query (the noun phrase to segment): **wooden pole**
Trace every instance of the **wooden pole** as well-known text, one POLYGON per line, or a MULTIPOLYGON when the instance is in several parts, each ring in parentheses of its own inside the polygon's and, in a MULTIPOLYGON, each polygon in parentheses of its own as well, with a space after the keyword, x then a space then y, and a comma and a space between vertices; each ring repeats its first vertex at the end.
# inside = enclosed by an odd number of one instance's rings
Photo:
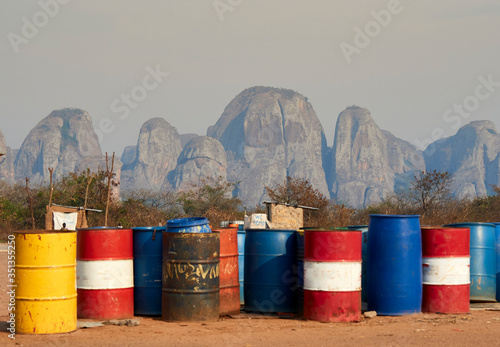
POLYGON ((32 229, 35 230, 35 223, 33 205, 33 199, 30 193, 29 184, 29 179, 30 178, 26 177, 26 189, 28 197, 29 203, 30 201, 31 213, 32 225, 32 229))
POLYGON ((53 190, 54 192, 53 185, 53 174, 54 168, 48 168, 48 169, 50 173, 50 187, 49 204, 49 208, 51 207, 51 203, 53 195, 53 190))
POLYGON ((89 187, 95 175, 94 173, 90 174, 90 170, 88 167, 87 172, 87 183, 85 196, 84 205, 84 211, 86 211, 87 205, 88 193, 89 187))
POLYGON ((111 180, 113 175, 114 163, 115 152, 113 152, 111 168, 111 170, 109 170, 108 159, 108 155, 106 151, 106 159, 107 175, 108 179, 107 186, 107 198, 105 214, 105 226, 108 226, 107 222, 108 218, 108 214, 110 197, 110 191, 111 180))

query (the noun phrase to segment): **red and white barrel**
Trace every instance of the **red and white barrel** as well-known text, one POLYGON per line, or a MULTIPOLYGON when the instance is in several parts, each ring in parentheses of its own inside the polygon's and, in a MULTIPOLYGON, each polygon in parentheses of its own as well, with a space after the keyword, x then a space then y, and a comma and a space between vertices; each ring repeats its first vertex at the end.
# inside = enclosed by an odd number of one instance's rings
POLYGON ((437 313, 435 312, 448 313, 468 313, 470 306, 470 228, 460 228, 442 227, 422 227, 422 261, 423 289, 422 312, 437 313))
POLYGON ((91 319, 123 319, 133 317, 134 313, 133 241, 133 229, 114 229, 100 228, 90 229, 78 229, 77 234, 77 312, 78 318, 91 319))
POLYGON ((304 259, 304 318, 322 322, 340 322, 359 321, 361 317, 361 297, 362 231, 356 230, 316 229, 318 230, 305 230, 304 259))

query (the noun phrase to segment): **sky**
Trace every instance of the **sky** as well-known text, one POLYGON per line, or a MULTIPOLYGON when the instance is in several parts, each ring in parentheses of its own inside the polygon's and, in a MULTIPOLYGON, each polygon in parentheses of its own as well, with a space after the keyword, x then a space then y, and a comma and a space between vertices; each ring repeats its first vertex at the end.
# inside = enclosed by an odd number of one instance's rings
POLYGON ((205 135, 208 127, 216 122, 229 102, 244 89, 258 85, 292 89, 307 97, 323 126, 329 146, 333 141, 336 121, 340 112, 352 104, 367 108, 381 129, 387 130, 422 149, 433 140, 453 135, 462 126, 474 120, 492 120, 500 131, 500 3, 495 0, 440 0, 341 1, 337 0, 142 0, 74 1, 62 0, 18 1, 4 0, 0 2, 0 126, 10 147, 19 148, 31 129, 52 111, 67 107, 84 108, 90 115, 104 151, 122 153, 124 146, 136 144, 140 128, 149 118, 163 117, 181 133, 205 135))

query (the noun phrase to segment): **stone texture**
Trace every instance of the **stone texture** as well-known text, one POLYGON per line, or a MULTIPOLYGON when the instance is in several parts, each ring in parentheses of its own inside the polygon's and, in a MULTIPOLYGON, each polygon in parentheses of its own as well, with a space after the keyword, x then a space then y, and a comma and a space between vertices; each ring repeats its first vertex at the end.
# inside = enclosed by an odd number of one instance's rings
POLYGON ((409 143, 397 138, 389 132, 380 130, 367 109, 354 106, 349 107, 340 114, 337 121, 334 144, 330 159, 331 164, 329 185, 331 197, 340 202, 346 203, 355 207, 365 206, 381 202, 388 194, 392 194, 395 190, 407 189, 416 172, 425 168, 422 153, 409 143))
POLYGON ((123 168, 121 179, 122 190, 137 189, 149 189, 157 191, 163 186, 169 189, 170 185, 167 179, 167 174, 176 167, 177 159, 181 151, 181 143, 179 135, 175 127, 171 126, 167 121, 162 118, 154 118, 145 122, 141 128, 138 139, 136 149, 136 156, 134 161, 123 168))
POLYGON ((439 140, 428 146, 424 153, 427 170, 432 170, 447 171, 453 175, 452 191, 458 198, 473 198, 477 196, 484 196, 493 193, 491 185, 500 185, 500 137, 493 122, 489 121, 474 121, 460 128, 455 135, 445 139, 439 140))
POLYGON ((287 175, 308 179, 313 186, 328 196, 328 189, 323 168, 323 156, 327 149, 323 128, 307 98, 291 90, 266 87, 253 87, 243 91, 230 102, 215 125, 208 128, 207 135, 219 140, 227 151, 229 181, 239 181, 237 192, 239 198, 243 200, 245 206, 252 207, 263 201, 265 194, 264 186, 283 182, 287 175))
POLYGON ((12 149, 6 145, 5 137, 4 137, 3 133, 0 128, 0 154, 4 154, 0 156, 0 180, 11 182, 15 181, 14 180, 14 161, 17 151, 12 149))
POLYGON ((79 161, 88 157, 101 157, 101 150, 98 139, 93 127, 91 118, 87 112, 80 109, 68 108, 54 111, 40 122, 27 136, 17 154, 15 161, 15 176, 17 180, 26 177, 30 177, 33 183, 47 180, 50 176, 48 168, 55 168, 54 175, 56 179, 75 171, 79 161))
POLYGON ((174 189, 182 190, 191 188, 199 184, 201 180, 206 178, 215 180, 221 177, 225 180, 227 176, 227 166, 226 153, 221 143, 217 140, 213 138, 205 136, 196 136, 186 144, 177 161, 177 166, 175 170, 170 173, 168 178, 174 189))
POLYGON ((332 168, 331 197, 340 202, 344 202, 356 207, 380 202, 386 195, 393 192, 394 182, 394 174, 389 164, 387 149, 387 140, 385 136, 376 124, 367 109, 358 107, 350 107, 340 113, 337 122, 333 149, 332 168))
POLYGON ((382 131, 387 141, 387 152, 389 165, 395 175, 394 190, 397 192, 403 190, 407 190, 410 186, 413 179, 418 172, 425 170, 425 161, 422 152, 418 150, 415 146, 408 142, 398 138, 388 131, 382 130, 382 131))
POLYGON ((137 148, 136 146, 128 146, 124 148, 122 155, 120 158, 120 159, 124 166, 130 165, 131 164, 135 161, 137 148))

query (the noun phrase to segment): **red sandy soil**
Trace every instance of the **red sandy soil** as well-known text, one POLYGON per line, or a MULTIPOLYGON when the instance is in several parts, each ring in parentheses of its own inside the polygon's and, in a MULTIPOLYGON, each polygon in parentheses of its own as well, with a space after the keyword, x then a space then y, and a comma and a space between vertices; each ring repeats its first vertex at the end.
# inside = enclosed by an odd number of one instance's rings
POLYGON ((423 314, 400 317, 377 317, 370 319, 363 319, 358 323, 321 323, 296 319, 241 314, 233 318, 223 317, 217 321, 181 323, 168 323, 156 318, 136 317, 140 324, 134 327, 109 325, 102 327, 79 329, 73 333, 46 335, 15 335, 15 340, 9 339, 7 330, 7 252, 0 250, 0 345, 41 346, 59 345, 78 346, 133 346, 137 345, 160 346, 319 346, 352 346, 357 345, 376 346, 500 346, 500 311, 474 310, 470 314, 458 315, 423 314))

